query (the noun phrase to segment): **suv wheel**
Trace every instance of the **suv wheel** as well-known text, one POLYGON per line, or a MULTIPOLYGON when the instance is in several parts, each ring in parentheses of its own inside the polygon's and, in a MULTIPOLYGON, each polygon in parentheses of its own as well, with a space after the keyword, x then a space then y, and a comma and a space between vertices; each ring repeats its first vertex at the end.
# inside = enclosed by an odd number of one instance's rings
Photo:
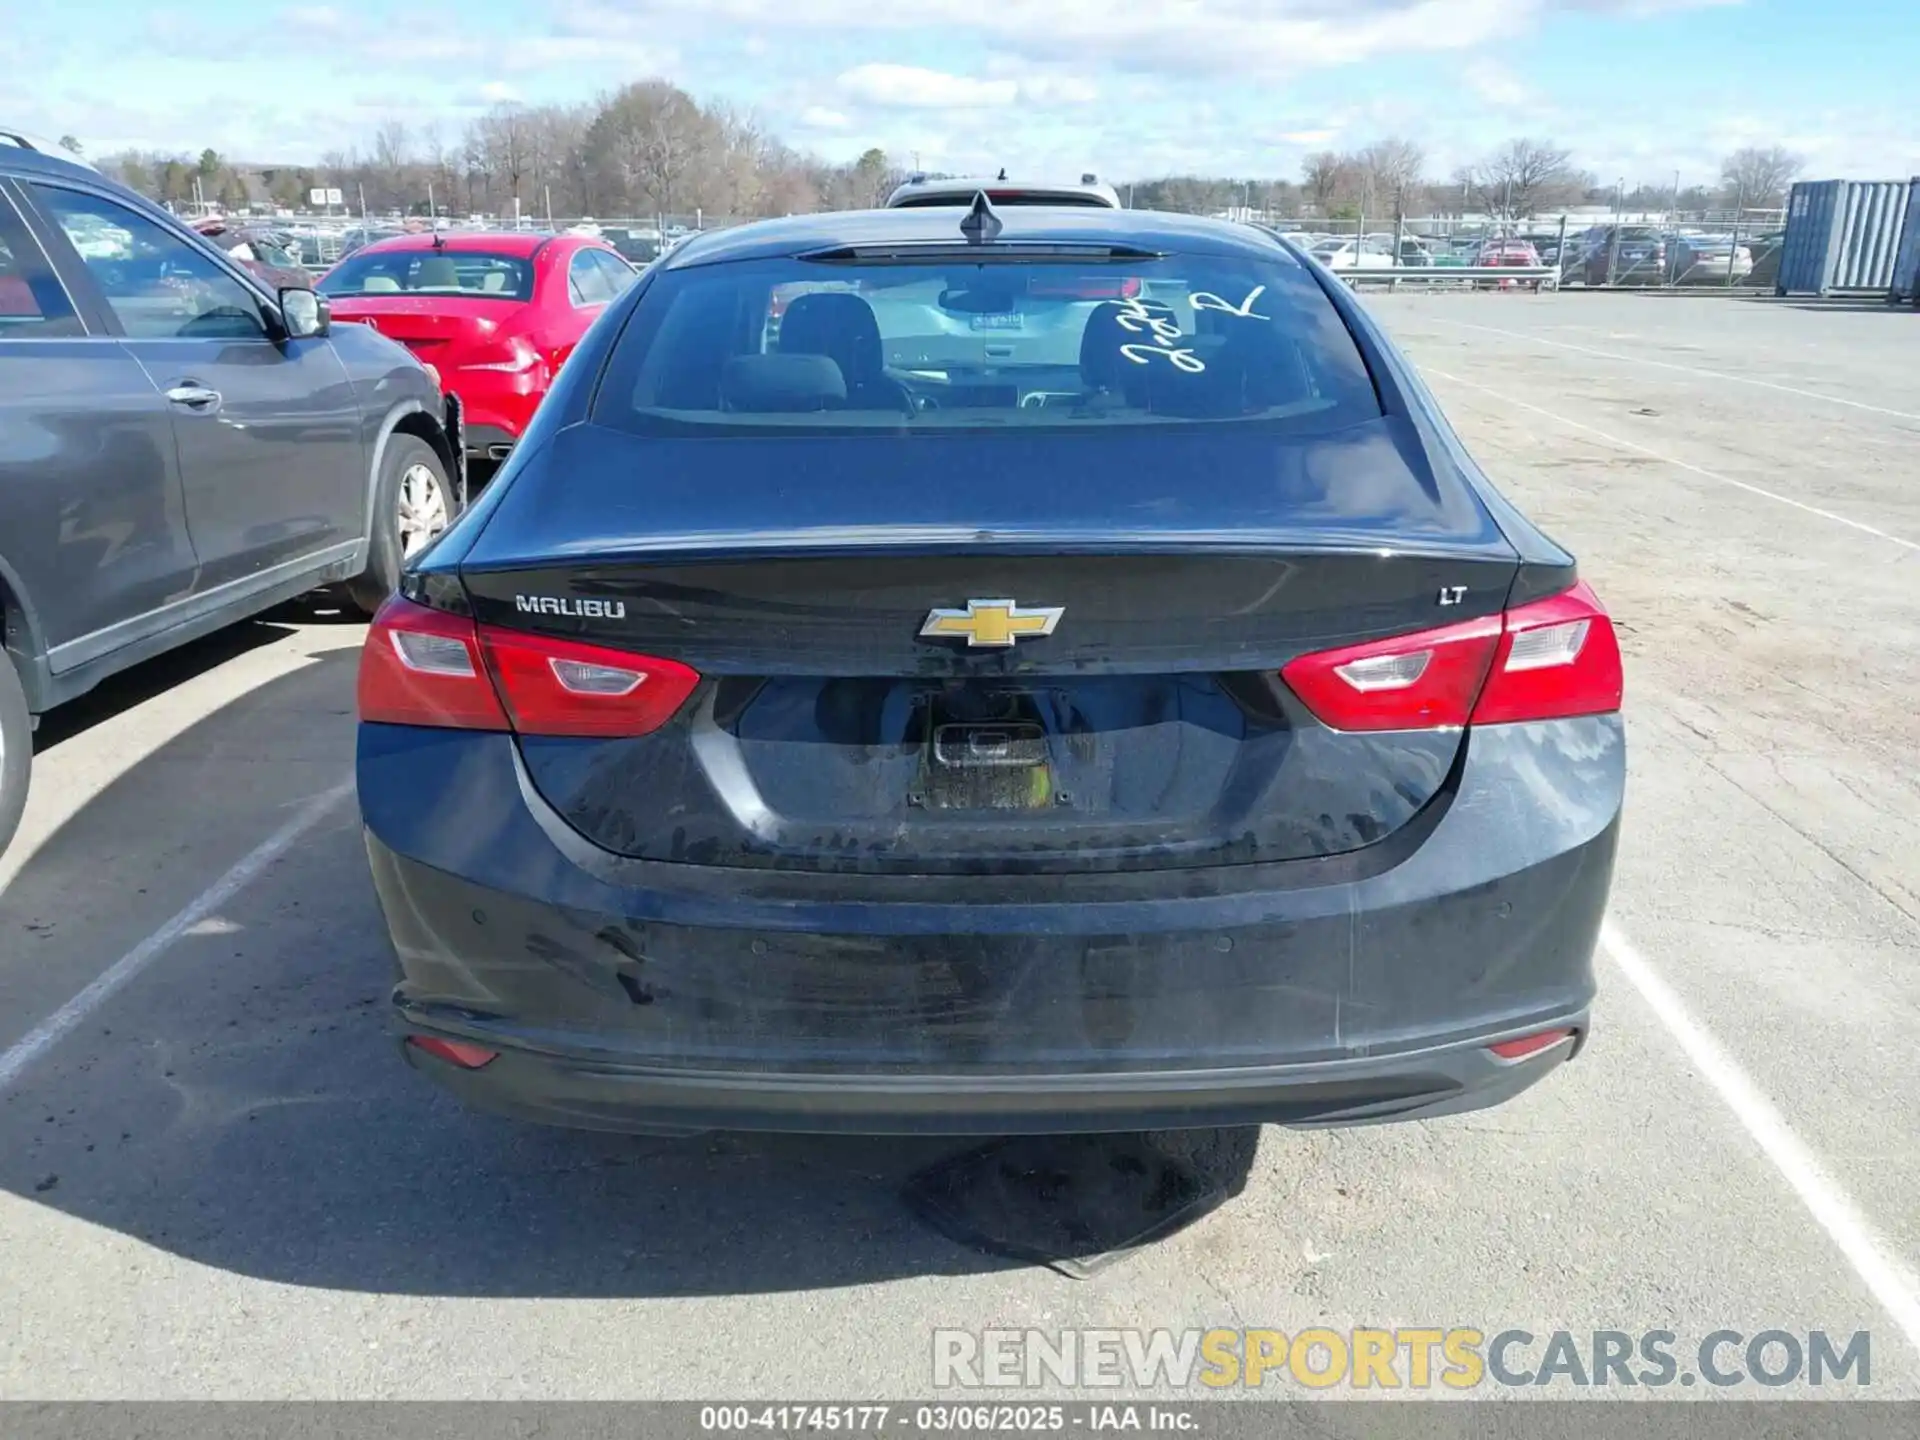
POLYGON ((346 585, 355 606, 370 616, 397 587, 405 563, 447 528, 457 512, 459 502, 439 454, 426 442, 412 435, 394 434, 388 441, 374 503, 375 527, 370 539, 367 570, 346 585))
POLYGON ((16 830, 26 800, 32 756, 31 722, 24 694, 10 656, 0 648, 0 852, 4 850, 16 830))

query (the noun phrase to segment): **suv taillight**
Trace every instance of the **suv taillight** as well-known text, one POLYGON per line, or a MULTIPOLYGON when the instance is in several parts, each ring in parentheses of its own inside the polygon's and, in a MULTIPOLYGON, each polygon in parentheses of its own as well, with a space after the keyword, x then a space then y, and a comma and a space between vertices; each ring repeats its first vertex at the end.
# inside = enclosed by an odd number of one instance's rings
POLYGON ((674 715, 698 683, 699 673, 678 662, 591 644, 480 624, 393 596, 375 616, 363 650, 358 688, 358 708, 361 721, 515 732, 526 735, 624 737, 650 734, 674 715))
POLYGON ((1621 658, 1613 625, 1589 587, 1582 583, 1565 592, 1484 619, 1298 657, 1282 668, 1281 677, 1313 714, 1331 729, 1352 731, 1444 728, 1609 713, 1620 708, 1623 686, 1621 658))

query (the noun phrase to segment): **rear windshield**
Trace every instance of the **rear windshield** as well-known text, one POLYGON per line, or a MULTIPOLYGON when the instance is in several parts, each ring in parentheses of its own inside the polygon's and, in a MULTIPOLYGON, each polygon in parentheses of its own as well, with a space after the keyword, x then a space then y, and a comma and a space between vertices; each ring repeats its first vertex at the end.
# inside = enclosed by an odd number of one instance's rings
POLYGON ((595 422, 642 433, 698 434, 763 433, 771 429, 910 431, 987 430, 1238 422, 1322 431, 1380 414, 1370 375, 1343 321, 1312 277, 1288 255, 1266 258, 1194 254, 1112 262, 1103 258, 879 263, 761 260, 662 272, 649 288, 616 348, 596 403, 595 422))
POLYGON ((484 299, 527 300, 532 296, 533 276, 531 264, 524 258, 471 251, 400 250, 396 251, 362 251, 345 258, 316 287, 323 293, 337 297, 389 294, 458 295, 484 299))

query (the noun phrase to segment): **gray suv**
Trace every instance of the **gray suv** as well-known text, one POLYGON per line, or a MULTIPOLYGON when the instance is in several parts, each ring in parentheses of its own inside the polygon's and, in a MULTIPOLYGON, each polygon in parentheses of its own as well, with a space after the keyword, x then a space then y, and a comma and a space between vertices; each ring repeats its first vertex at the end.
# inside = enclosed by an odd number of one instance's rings
POLYGON ((12 837, 26 798, 34 718, 125 667, 309 590, 337 583, 360 608, 371 610, 396 586, 403 563, 444 529, 465 500, 459 413, 428 370, 399 345, 360 325, 331 326, 326 300, 308 289, 273 290, 166 213, 91 169, 0 138, 0 656, 0 848, 12 837))

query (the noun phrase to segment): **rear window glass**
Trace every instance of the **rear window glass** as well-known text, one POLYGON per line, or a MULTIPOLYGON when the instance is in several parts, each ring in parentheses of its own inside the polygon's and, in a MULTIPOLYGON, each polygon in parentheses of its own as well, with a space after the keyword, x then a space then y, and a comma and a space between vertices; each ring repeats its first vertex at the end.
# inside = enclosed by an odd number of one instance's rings
POLYGON ((595 422, 643 433, 693 434, 763 433, 770 429, 905 431, 979 430, 1239 422, 1307 429, 1334 429, 1380 414, 1369 374, 1344 323, 1311 276, 1287 254, 1266 259, 1202 254, 1148 259, 920 260, 909 263, 850 263, 781 258, 660 272, 617 345, 596 405, 595 422))
POLYGON ((532 296, 533 274, 531 264, 523 258, 472 251, 413 249, 387 252, 362 251, 347 257, 326 275, 317 288, 331 297, 389 294, 460 295, 476 298, 527 300, 532 296))

